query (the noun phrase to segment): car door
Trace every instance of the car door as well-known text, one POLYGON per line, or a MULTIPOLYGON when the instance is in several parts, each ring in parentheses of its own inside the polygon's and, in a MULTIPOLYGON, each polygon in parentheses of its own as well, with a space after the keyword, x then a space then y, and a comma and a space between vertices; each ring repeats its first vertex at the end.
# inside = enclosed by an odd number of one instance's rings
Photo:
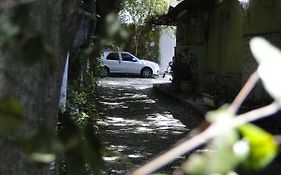
POLYGON ((111 52, 106 56, 105 61, 105 66, 106 64, 109 68, 111 73, 118 73, 122 72, 121 69, 121 65, 120 54, 119 54, 116 52, 111 52))
POLYGON ((126 52, 122 52, 121 54, 122 58, 121 63, 121 68, 124 72, 125 73, 129 73, 138 74, 140 73, 141 65, 139 63, 137 58, 130 54, 126 52))

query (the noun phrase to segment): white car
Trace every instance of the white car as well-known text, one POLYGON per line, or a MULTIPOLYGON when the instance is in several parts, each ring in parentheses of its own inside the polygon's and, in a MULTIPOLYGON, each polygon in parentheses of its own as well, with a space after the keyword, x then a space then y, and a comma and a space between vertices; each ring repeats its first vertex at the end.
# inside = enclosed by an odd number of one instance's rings
POLYGON ((148 78, 155 74, 157 75, 159 72, 159 65, 156 63, 149 61, 145 60, 141 60, 136 57, 130 53, 128 52, 124 52, 104 51, 101 56, 103 68, 104 68, 104 75, 106 76, 111 73, 119 73, 132 74, 136 74, 140 75, 145 78, 148 78))

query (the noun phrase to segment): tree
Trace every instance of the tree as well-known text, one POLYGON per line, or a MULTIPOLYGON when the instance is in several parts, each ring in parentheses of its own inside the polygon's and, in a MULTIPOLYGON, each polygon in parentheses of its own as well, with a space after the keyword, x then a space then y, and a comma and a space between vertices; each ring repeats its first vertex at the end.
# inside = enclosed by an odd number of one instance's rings
POLYGON ((53 146, 48 138, 50 134, 55 135, 57 120, 60 89, 64 66, 67 53, 74 44, 74 37, 78 31, 84 31, 79 34, 88 36, 89 28, 79 29, 81 19, 77 13, 80 1, 56 0, 32 0, 34 1, 11 1, 14 3, 1 3, 0 10, 0 125, 1 139, 0 146, 1 150, 0 159, 1 163, 0 170, 0 174, 20 175, 42 175, 49 174, 50 168, 50 162, 54 160, 55 156, 46 150, 53 146), (34 134, 40 136, 36 138, 45 140, 45 145, 35 139, 25 139, 34 134), (28 162, 37 160, 36 166, 29 166, 28 162), (17 2, 24 3, 19 5, 17 2))
POLYGON ((138 56, 139 39, 141 27, 139 26, 144 26, 153 16, 157 16, 163 14, 165 14, 168 10, 170 4, 170 0, 160 0, 162 1, 156 0, 146 0, 148 1, 142 0, 127 0, 122 4, 122 8, 119 14, 121 22, 125 23, 130 24, 133 26, 134 33, 135 49, 134 54, 138 56))
MULTIPOLYGON (((159 49, 159 45, 158 43, 160 36, 160 28, 158 27, 154 27, 151 25, 147 25, 143 26, 139 27, 138 35, 142 37, 138 37, 138 56, 143 59, 149 60, 154 62, 158 62, 159 49)), ((136 35, 134 25, 128 25, 127 27, 127 31, 129 34, 128 39, 124 48, 124 50, 129 52, 134 53, 136 47, 135 36, 136 35)))
POLYGON ((140 25, 144 25, 146 20, 150 17, 158 15, 164 14, 167 12, 169 5, 170 2, 167 0, 163 0, 159 1, 155 0, 146 0, 148 1, 140 0, 126 0, 128 1, 124 1, 122 9, 120 12, 120 18, 122 22, 127 23, 133 23, 139 26, 140 25))

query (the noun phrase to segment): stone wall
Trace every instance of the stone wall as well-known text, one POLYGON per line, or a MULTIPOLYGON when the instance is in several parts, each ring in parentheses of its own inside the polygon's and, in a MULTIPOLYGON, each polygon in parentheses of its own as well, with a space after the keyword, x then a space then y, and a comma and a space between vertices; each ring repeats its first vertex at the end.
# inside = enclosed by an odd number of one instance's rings
MULTIPOLYGON (((249 46, 249 40, 255 36, 245 36, 243 40, 242 60, 243 61, 242 68, 242 72, 241 83, 242 85, 245 84, 245 83, 251 74, 257 69, 258 65, 251 53, 249 46)), ((250 98, 257 99, 257 100, 268 99, 269 97, 267 93, 265 91, 262 85, 263 84, 259 82, 257 86, 256 86, 254 90, 251 94, 250 98)), ((281 49, 281 33, 278 33, 274 34, 265 34, 261 36, 264 37, 274 45, 281 49)))
MULTIPOLYGON (((80 24, 80 20, 77 7, 80 1, 72 0, 37 0, 26 4, 4 9, 0 11, 0 16, 15 12, 17 19, 22 19, 19 17, 30 15, 29 20, 33 27, 21 35, 25 39, 17 40, 11 48, 0 48, 0 97, 9 97, 18 100, 23 106, 24 111, 23 116, 23 129, 15 135, 10 135, 6 137, 1 136, 0 149, 1 147, 0 162, 0 174, 15 175, 44 175, 49 174, 49 166, 31 167, 26 166, 25 155, 16 143, 16 138, 20 138, 33 130, 45 128, 54 132, 56 131, 59 97, 64 66, 67 53, 72 47, 76 33, 79 29, 80 24), (50 70, 50 60, 43 54, 39 53, 37 58, 30 64, 25 64, 22 58, 16 55, 23 49, 21 44, 31 36, 37 36, 38 34, 55 57, 54 62, 54 67, 50 70)), ((36 54, 36 49, 33 50, 36 54)))

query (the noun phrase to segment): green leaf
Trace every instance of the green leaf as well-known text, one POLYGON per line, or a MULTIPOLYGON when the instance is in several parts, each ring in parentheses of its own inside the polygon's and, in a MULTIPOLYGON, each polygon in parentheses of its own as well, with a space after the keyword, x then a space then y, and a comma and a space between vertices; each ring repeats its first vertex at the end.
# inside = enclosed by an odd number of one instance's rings
POLYGON ((214 138, 208 146, 207 148, 208 150, 203 154, 199 155, 197 154, 193 155, 189 158, 187 163, 183 166, 184 171, 188 174, 202 175, 217 174, 226 174, 233 171, 234 168, 239 164, 240 160, 237 156, 233 149, 233 146, 239 138, 238 135, 237 131, 233 129, 230 130, 226 132, 224 132, 220 135, 214 138))
POLYGON ((275 157, 277 154, 278 146, 276 141, 273 136, 269 133, 258 127, 252 124, 246 124, 244 125, 239 127, 239 129, 242 135, 245 139, 249 140, 250 148, 250 154, 247 160, 244 164, 245 167, 251 169, 259 169, 263 168, 269 164, 275 157))
POLYGON ((114 35, 116 35, 118 33, 121 26, 121 23, 117 20, 116 19, 116 15, 113 13, 112 13, 106 16, 106 33, 108 36, 109 37, 114 37, 114 35))
POLYGON ((264 39, 260 37, 254 37, 250 42, 250 47, 253 54, 259 64, 258 72, 267 91, 274 99, 280 102, 281 102, 281 83, 280 79, 281 71, 280 66, 281 68, 281 54, 280 50, 272 45, 267 41, 264 39))
POLYGON ((208 154, 208 164, 204 166, 206 166, 206 174, 212 174, 216 173, 225 174, 232 171, 238 164, 239 162, 233 150, 233 146, 239 138, 238 135, 237 131, 235 129, 231 129, 229 130, 224 132, 213 139, 210 145, 210 150, 208 154))
POLYGON ((21 128, 22 126, 23 112, 23 108, 21 104, 18 100, 16 100, 11 98, 3 97, 1 98, 0 99, 0 131, 3 133, 11 133, 9 132, 15 131, 21 128))
POLYGON ((33 161, 39 163, 48 164, 54 161, 55 161, 56 157, 56 155, 55 154, 45 153, 32 153, 29 157, 31 161, 33 161))
POLYGON ((228 105, 223 105, 223 106, 216 110, 208 112, 206 115, 206 120, 211 123, 218 122, 230 122, 229 120, 233 118, 234 116, 234 114, 230 111, 228 107, 230 106, 228 105))
POLYGON ((42 57, 46 58, 49 68, 51 72, 55 71, 58 61, 55 56, 53 52, 50 48, 42 38, 43 37, 38 34, 34 35, 33 35, 25 39, 21 46, 21 55, 24 62, 31 65, 35 63, 40 59, 42 59, 42 57))
POLYGON ((182 167, 183 171, 187 173, 188 174, 200 175, 204 175, 206 170, 207 160, 207 159, 206 155, 192 154, 189 158, 187 162, 184 163, 182 167))
POLYGON ((59 127, 59 136, 62 141, 64 145, 65 151, 65 152, 66 174, 71 175, 75 175, 79 174, 83 175, 86 174, 86 163, 84 159, 83 151, 83 147, 82 134, 80 129, 79 129, 71 118, 71 116, 68 112, 64 112, 64 113, 59 115, 59 120, 61 123, 59 127))
POLYGON ((20 139, 19 144, 22 150, 26 155, 27 161, 30 164, 47 164, 55 160, 57 154, 64 152, 63 151, 63 146, 61 142, 59 140, 56 134, 50 130, 43 128, 39 128, 41 129, 31 131, 20 139))
POLYGON ((203 154, 199 155, 195 155, 191 156, 184 168, 188 174, 202 175, 211 174, 227 174, 233 171, 233 169, 240 163, 240 159, 234 151, 233 147, 239 139, 238 133, 236 129, 231 129, 229 127, 234 116, 232 112, 229 109, 227 105, 226 105, 215 111, 209 112, 206 117, 209 122, 212 122, 213 125, 221 129, 221 133, 212 140, 207 147, 208 151, 203 154))
POLYGON ((102 148, 100 143, 101 143, 97 136, 96 135, 93 125, 93 121, 89 121, 86 127, 85 126, 84 137, 86 139, 82 140, 84 141, 84 153, 85 159, 87 163, 93 171, 97 173, 98 172, 100 171, 102 164, 102 159, 101 150, 102 148))
POLYGON ((39 153, 59 153, 63 151, 63 146, 61 142, 59 140, 55 132, 54 132, 49 129, 44 128, 40 128, 40 129, 31 130, 31 131, 20 139, 20 144, 22 148, 22 149, 26 154, 39 153))
POLYGON ((250 150, 250 146, 248 140, 244 139, 237 141, 233 146, 233 151, 238 162, 240 163, 246 161, 247 157, 248 158, 250 150))

